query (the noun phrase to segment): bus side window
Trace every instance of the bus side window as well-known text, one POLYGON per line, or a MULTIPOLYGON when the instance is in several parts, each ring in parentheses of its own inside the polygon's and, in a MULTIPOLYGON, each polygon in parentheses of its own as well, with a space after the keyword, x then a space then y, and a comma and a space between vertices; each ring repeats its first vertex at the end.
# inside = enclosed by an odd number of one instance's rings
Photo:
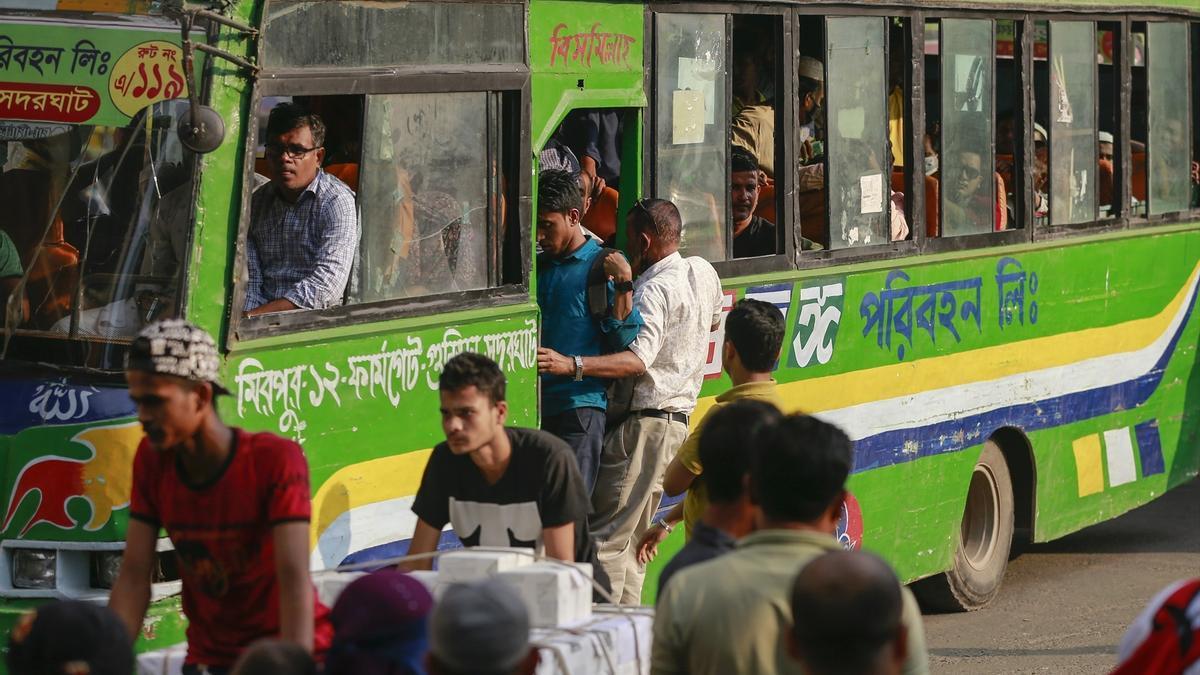
POLYGON ((994 125, 995 153, 994 160, 997 212, 1001 230, 1023 229, 1025 213, 1022 166, 1027 163, 1017 139, 1023 139, 1026 126, 1022 112, 1023 89, 1021 74, 1023 57, 1022 40, 1027 26, 1024 22, 1013 20, 996 20, 995 25, 995 48, 993 61, 995 69, 995 94, 994 98, 996 114, 994 125))
POLYGON ((1098 104, 1097 135, 1097 196, 1100 219, 1114 218, 1127 210, 1121 200, 1119 169, 1124 153, 1117 151, 1124 147, 1117 142, 1120 137, 1119 94, 1120 88, 1120 65, 1124 57, 1119 48, 1121 36, 1122 24, 1115 22, 1104 22, 1097 25, 1099 43, 1097 89, 1098 104))
POLYGON ((985 233, 1001 229, 1006 219, 996 199, 997 185, 995 178, 992 140, 994 77, 992 22, 988 20, 944 19, 940 21, 941 55, 941 153, 940 158, 941 236, 956 236, 985 233))
POLYGON ((1148 151, 1149 215, 1157 215, 1187 210, 1190 198, 1190 186, 1188 152, 1189 143, 1187 127, 1188 92, 1187 85, 1188 63, 1179 55, 1186 54, 1188 42, 1187 25, 1181 22, 1150 22, 1147 26, 1147 60, 1149 99, 1149 137, 1148 151))
POLYGON ((655 139, 651 194, 672 201, 680 211, 683 227, 680 249, 684 255, 699 255, 710 261, 724 261, 727 257, 725 221, 729 208, 729 186, 725 169, 728 165, 728 115, 729 96, 725 89, 728 65, 725 56, 726 16, 717 14, 664 14, 657 15, 655 23, 655 139))
POLYGON ((885 48, 888 19, 881 17, 827 18, 825 61, 826 82, 837 83, 825 92, 828 112, 824 123, 827 137, 828 173, 826 184, 830 220, 828 226, 830 244, 834 249, 887 243, 891 238, 889 218, 891 162, 887 154, 888 122, 886 106, 888 69, 885 48))
POLYGON ((778 58, 782 37, 779 17, 756 15, 734 15, 733 22, 732 66, 730 109, 730 138, 731 142, 730 197, 733 259, 775 255, 783 251, 776 182, 779 164, 781 136, 775 130, 789 128, 783 122, 777 99, 779 84, 778 58))
MULTIPOLYGON (((1051 226, 1087 223, 1095 220, 1097 211, 1096 176, 1097 140, 1095 112, 1096 88, 1096 47, 1095 24, 1082 21, 1051 21, 1049 28, 1050 49, 1049 62, 1045 64, 1049 77, 1048 97, 1044 99, 1049 141, 1049 213, 1051 226)), ((1039 114, 1043 108, 1039 99, 1039 114)))
POLYGON ((367 96, 365 150, 362 169, 360 198, 363 228, 360 283, 354 300, 362 303, 482 289, 492 286, 493 270, 489 269, 492 217, 500 217, 505 200, 496 197, 490 180, 497 163, 496 148, 489 147, 489 126, 494 94, 486 92, 377 95, 367 96))

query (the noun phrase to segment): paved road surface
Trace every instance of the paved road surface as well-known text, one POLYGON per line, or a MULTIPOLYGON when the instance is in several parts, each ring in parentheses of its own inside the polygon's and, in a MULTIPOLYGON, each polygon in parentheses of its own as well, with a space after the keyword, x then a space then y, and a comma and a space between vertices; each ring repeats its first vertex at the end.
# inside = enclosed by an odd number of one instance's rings
POLYGON ((1200 574, 1200 479, 1171 491, 1154 502, 1107 523, 1100 524, 1052 542, 1032 545, 1010 563, 998 601, 989 609, 967 614, 926 615, 925 626, 932 670, 936 674, 1053 673, 1105 673, 1114 666, 1117 645, 1128 624, 1152 596, 1171 581, 1200 574))

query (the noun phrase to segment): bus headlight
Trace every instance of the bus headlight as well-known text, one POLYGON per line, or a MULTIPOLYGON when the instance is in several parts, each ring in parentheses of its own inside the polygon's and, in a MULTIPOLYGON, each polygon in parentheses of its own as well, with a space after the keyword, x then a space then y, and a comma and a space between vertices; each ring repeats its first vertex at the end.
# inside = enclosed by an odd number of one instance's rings
POLYGON ((56 566, 57 558, 56 551, 45 549, 15 549, 12 553, 12 584, 14 588, 25 589, 53 589, 56 585, 56 566))
POLYGON ((111 589, 118 576, 123 555, 123 551, 99 551, 91 553, 90 568, 90 585, 94 588, 111 589))

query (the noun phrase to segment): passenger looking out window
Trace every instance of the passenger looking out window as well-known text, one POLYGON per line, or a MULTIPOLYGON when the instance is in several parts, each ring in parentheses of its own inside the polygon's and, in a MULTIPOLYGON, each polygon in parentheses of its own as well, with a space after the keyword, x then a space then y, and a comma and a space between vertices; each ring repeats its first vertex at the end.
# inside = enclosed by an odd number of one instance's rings
POLYGON ((991 177, 991 173, 983 163, 982 155, 977 149, 979 140, 960 145, 954 175, 944 175, 941 188, 945 191, 946 199, 944 203, 944 222, 952 222, 964 225, 972 232, 985 232, 992 228, 992 217, 998 217, 998 208, 992 200, 986 189, 981 189, 991 177))
MULTIPOLYGON (((778 252, 778 238, 776 224, 756 214, 764 178, 756 158, 746 148, 735 146, 731 148, 731 203, 733 227, 733 258, 743 258, 772 255, 778 252)), ((815 243, 803 238, 803 250, 811 250, 815 243)), ((823 248, 816 244, 817 249, 823 248)))
POLYGON ((266 158, 271 182, 254 193, 251 204, 251 218, 246 244, 248 282, 244 309, 248 316, 299 309, 321 309, 342 305, 360 235, 354 192, 344 183, 320 168, 324 159, 325 126, 321 118, 295 103, 282 103, 271 110, 267 128, 266 158))

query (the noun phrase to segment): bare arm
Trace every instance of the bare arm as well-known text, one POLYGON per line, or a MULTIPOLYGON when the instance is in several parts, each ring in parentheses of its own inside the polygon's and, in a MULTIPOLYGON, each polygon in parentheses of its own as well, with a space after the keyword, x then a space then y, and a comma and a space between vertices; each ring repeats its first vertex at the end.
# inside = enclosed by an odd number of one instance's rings
MULTIPOLYGON (((440 531, 419 518, 407 552, 411 555, 435 552, 440 535, 440 531)), ((402 568, 409 571, 428 570, 432 569, 432 558, 401 563, 402 568)))
POLYGON ((304 521, 292 521, 276 525, 272 532, 275 551, 275 564, 279 587, 280 639, 297 644, 311 652, 313 646, 314 616, 313 588, 309 572, 309 523, 304 521))
POLYGON ((558 526, 543 528, 543 539, 546 556, 568 562, 575 562, 574 523, 567 523, 558 526))
POLYGON ((109 607, 119 616, 126 627, 132 641, 138 638, 150 600, 152 576, 158 528, 132 517, 128 522, 126 545, 117 579, 114 583, 109 600, 109 607))
POLYGON ((696 478, 696 474, 693 474, 676 456, 671 462, 665 472, 663 487, 666 494, 673 497, 682 493, 690 487, 696 478))
MULTIPOLYGON (((583 375, 611 379, 618 379, 630 376, 642 375, 646 368, 640 358, 627 349, 613 354, 594 356, 584 356, 583 361, 583 375)), ((574 376, 574 363, 572 359, 548 348, 538 348, 538 372, 567 376, 574 376)))
MULTIPOLYGON (((606 256, 603 262, 604 269, 614 283, 631 282, 633 277, 631 268, 625 256, 620 252, 614 252, 606 256)), ((624 320, 633 312, 633 291, 617 292, 614 297, 612 312, 613 317, 619 320, 624 320)))
POLYGON ((290 311, 300 308, 291 301, 285 298, 280 299, 275 299, 246 312, 246 316, 255 316, 267 313, 290 311))

